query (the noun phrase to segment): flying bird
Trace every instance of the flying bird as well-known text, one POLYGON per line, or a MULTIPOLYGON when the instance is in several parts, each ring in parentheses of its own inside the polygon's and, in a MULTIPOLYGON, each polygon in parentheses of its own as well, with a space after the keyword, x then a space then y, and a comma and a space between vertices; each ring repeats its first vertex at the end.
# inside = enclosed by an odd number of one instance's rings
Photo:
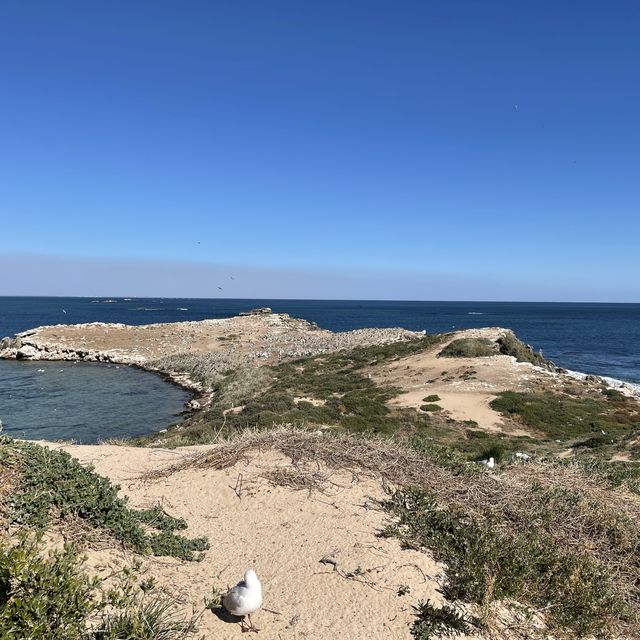
POLYGON ((62 309, 62 311, 65 315, 67 313, 65 309, 62 309))
POLYGON ((258 630, 253 624, 250 616, 262 606, 262 586, 254 570, 250 569, 245 572, 243 580, 229 590, 222 598, 222 604, 225 610, 235 616, 243 617, 247 616, 249 623, 247 630, 257 632, 258 630))

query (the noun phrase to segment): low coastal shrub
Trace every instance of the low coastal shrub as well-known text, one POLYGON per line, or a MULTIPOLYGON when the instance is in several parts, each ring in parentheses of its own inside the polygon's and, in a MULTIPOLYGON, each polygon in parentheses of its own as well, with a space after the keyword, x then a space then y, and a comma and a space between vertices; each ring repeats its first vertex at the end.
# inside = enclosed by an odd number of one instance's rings
POLYGON ((442 407, 436 404, 424 404, 420 406, 420 410, 421 410, 425 412, 442 411, 442 407))
POLYGON ((382 535, 399 537, 406 547, 431 550, 437 560, 447 563, 445 598, 478 604, 486 612, 494 601, 513 599, 535 608, 546 608, 548 621, 558 628, 570 630, 579 635, 606 633, 615 619, 627 615, 623 599, 616 592, 606 567, 584 553, 571 553, 558 548, 553 539, 538 527, 515 530, 503 527, 494 517, 474 518, 458 507, 439 503, 434 495, 425 491, 407 489, 394 492, 385 507, 397 516, 398 521, 387 528, 382 535))
POLYGON ((20 479, 17 488, 5 501, 6 518, 12 523, 44 530, 52 519, 66 520, 77 517, 92 527, 102 529, 140 553, 152 553, 156 555, 169 555, 187 560, 198 559, 198 553, 208 549, 208 542, 202 538, 188 538, 174 534, 176 530, 187 528, 183 520, 175 519, 158 509, 136 510, 127 507, 126 499, 118 498, 119 487, 97 473, 90 467, 85 467, 64 451, 51 449, 29 442, 20 442, 4 437, 0 443, 0 448, 13 451, 12 461, 17 467, 20 479), (141 523, 158 532, 154 533, 146 532, 141 523))
MULTIPOLYGON (((209 409, 191 424, 187 424, 174 434, 180 443, 203 442, 248 428, 268 429, 283 423, 299 426, 332 425, 351 431, 382 434, 423 432, 431 427, 429 416, 414 410, 388 407, 387 402, 401 392, 398 388, 378 384, 365 372, 365 368, 423 351, 442 340, 442 336, 426 336, 418 339, 387 344, 353 348, 259 368, 241 367, 227 373, 215 383, 213 401, 209 409)), ((164 444, 171 442, 171 437, 163 434, 161 438, 164 444)))
POLYGON ((194 621, 176 613, 175 603, 166 596, 154 593, 152 588, 145 587, 146 593, 136 589, 129 579, 101 592, 103 584, 98 578, 90 578, 83 570, 83 558, 75 545, 65 545, 63 549, 44 552, 38 538, 22 533, 13 545, 0 545, 0 638, 27 640, 185 640, 195 629, 194 621))
POLYGON ((411 635, 417 640, 431 640, 440 637, 445 634, 450 635, 456 635, 469 633, 471 628, 470 624, 462 614, 451 606, 445 603, 442 607, 436 608, 429 600, 426 602, 420 602, 416 610, 416 619, 412 625, 411 630, 411 635))
POLYGON ((441 399, 437 394, 433 394, 421 399, 425 403, 432 403, 440 401, 441 399))
POLYGON ((471 461, 487 460, 492 456, 496 462, 506 462, 512 460, 516 451, 531 453, 540 446, 539 442, 529 436, 516 436, 497 433, 491 433, 480 430, 476 423, 468 426, 475 427, 465 430, 465 437, 456 440, 455 447, 471 461))
POLYGON ((87 618, 100 607, 95 592, 99 582, 83 574, 80 555, 75 548, 68 545, 62 550, 43 555, 39 553, 36 539, 23 536, 14 546, 0 546, 0 638, 18 638, 24 640, 76 640, 85 637, 87 618))
POLYGON ((640 415, 635 404, 627 404, 627 400, 596 399, 589 397, 575 397, 550 393, 533 393, 506 391, 500 393, 490 404, 491 408, 507 416, 516 417, 527 427, 542 432, 548 437, 556 439, 570 439, 605 431, 605 435, 611 433, 621 433, 640 428, 640 415))
POLYGON ((541 353, 534 351, 531 347, 526 345, 516 337, 513 332, 509 331, 498 339, 497 343, 501 354, 515 357, 518 362, 528 362, 537 366, 545 368, 553 368, 553 363, 545 359, 541 353))
POLYGON ((497 346, 491 340, 484 338, 461 338, 451 341, 439 354, 440 357, 454 357, 463 358, 486 357, 498 354, 497 346))
POLYGON ((610 488, 624 487, 633 493, 640 494, 640 462, 634 461, 612 460, 601 460, 591 457, 575 457, 567 460, 563 459, 558 459, 554 460, 554 464, 562 467, 577 468, 588 473, 589 476, 594 478, 599 482, 610 488))

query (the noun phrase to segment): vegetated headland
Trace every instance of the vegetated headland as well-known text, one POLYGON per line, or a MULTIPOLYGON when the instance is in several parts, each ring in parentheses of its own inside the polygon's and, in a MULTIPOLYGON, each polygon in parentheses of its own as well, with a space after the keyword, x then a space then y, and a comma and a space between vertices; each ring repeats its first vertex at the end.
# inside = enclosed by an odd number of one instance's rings
POLYGON ((640 624, 640 404, 631 387, 567 373, 524 344, 507 328, 484 328, 434 335, 397 329, 369 329, 334 334, 305 321, 264 310, 230 319, 138 326, 99 323, 40 327, 0 341, 0 358, 80 360, 131 364, 161 373, 195 392, 185 421, 143 439, 90 446, 24 442, 5 437, 0 442, 0 516, 4 526, 0 566, 0 638, 12 628, 25 638, 240 638, 241 628, 220 618, 219 591, 252 566, 264 582, 265 606, 256 616, 262 638, 438 638, 445 634, 494 639, 599 637, 638 638, 640 624))

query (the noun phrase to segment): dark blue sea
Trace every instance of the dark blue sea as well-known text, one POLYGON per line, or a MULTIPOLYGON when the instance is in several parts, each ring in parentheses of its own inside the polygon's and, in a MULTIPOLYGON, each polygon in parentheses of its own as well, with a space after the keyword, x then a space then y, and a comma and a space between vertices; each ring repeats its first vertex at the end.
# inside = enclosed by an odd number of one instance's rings
MULTIPOLYGON (((339 331, 368 327, 400 327, 431 332, 474 327, 499 326, 513 329, 519 337, 559 365, 569 369, 640 383, 640 304, 461 302, 425 302, 195 299, 135 298, 70 298, 0 297, 0 337, 42 325, 101 321, 141 324, 228 317, 256 307, 269 306, 275 311, 316 322, 323 328, 339 331)), ((75 438, 87 442, 116 435, 108 417, 112 415, 112 408, 122 402, 123 393, 130 389, 133 379, 125 377, 124 371, 135 376, 149 376, 157 381, 157 376, 125 367, 114 371, 123 374, 119 383, 116 375, 109 386, 104 408, 95 408, 90 416, 71 420, 76 426, 69 428, 69 409, 76 394, 75 387, 92 375, 99 382, 105 374, 101 366, 86 364, 80 377, 66 376, 70 380, 61 392, 67 407, 65 419, 51 422, 45 435, 26 435, 30 437, 75 438), (86 436, 90 427, 94 430, 90 438, 86 436)), ((0 416, 7 431, 26 430, 23 422, 7 411, 6 390, 16 378, 24 375, 29 364, 0 362, 0 416)), ((158 399, 171 389, 180 393, 172 406, 154 421, 151 431, 174 421, 186 395, 160 379, 159 389, 149 393, 144 408, 150 415, 158 399)), ((38 410, 49 391, 37 386, 21 391, 20 401, 35 406, 26 418, 37 432, 46 409, 38 410)), ((127 408, 118 429, 120 435, 148 430, 150 424, 145 415, 126 421, 127 408)))

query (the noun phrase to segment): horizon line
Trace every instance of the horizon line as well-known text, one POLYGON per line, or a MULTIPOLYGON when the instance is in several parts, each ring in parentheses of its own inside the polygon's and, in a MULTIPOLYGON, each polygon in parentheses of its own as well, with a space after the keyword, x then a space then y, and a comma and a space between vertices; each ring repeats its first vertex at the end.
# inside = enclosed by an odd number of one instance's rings
POLYGON ((475 300, 453 299, 448 300, 436 299, 382 298, 378 299, 370 298, 270 298, 248 297, 231 298, 213 297, 146 296, 124 295, 99 295, 95 296, 87 295, 71 295, 67 296, 57 295, 10 295, 0 294, 0 298, 33 298, 74 299, 114 299, 118 298, 122 301, 145 300, 195 300, 228 301, 256 301, 289 302, 293 301, 310 302, 403 302, 426 303, 468 303, 513 304, 559 304, 638 305, 640 302, 601 301, 579 300, 495 300, 479 299, 475 300))

